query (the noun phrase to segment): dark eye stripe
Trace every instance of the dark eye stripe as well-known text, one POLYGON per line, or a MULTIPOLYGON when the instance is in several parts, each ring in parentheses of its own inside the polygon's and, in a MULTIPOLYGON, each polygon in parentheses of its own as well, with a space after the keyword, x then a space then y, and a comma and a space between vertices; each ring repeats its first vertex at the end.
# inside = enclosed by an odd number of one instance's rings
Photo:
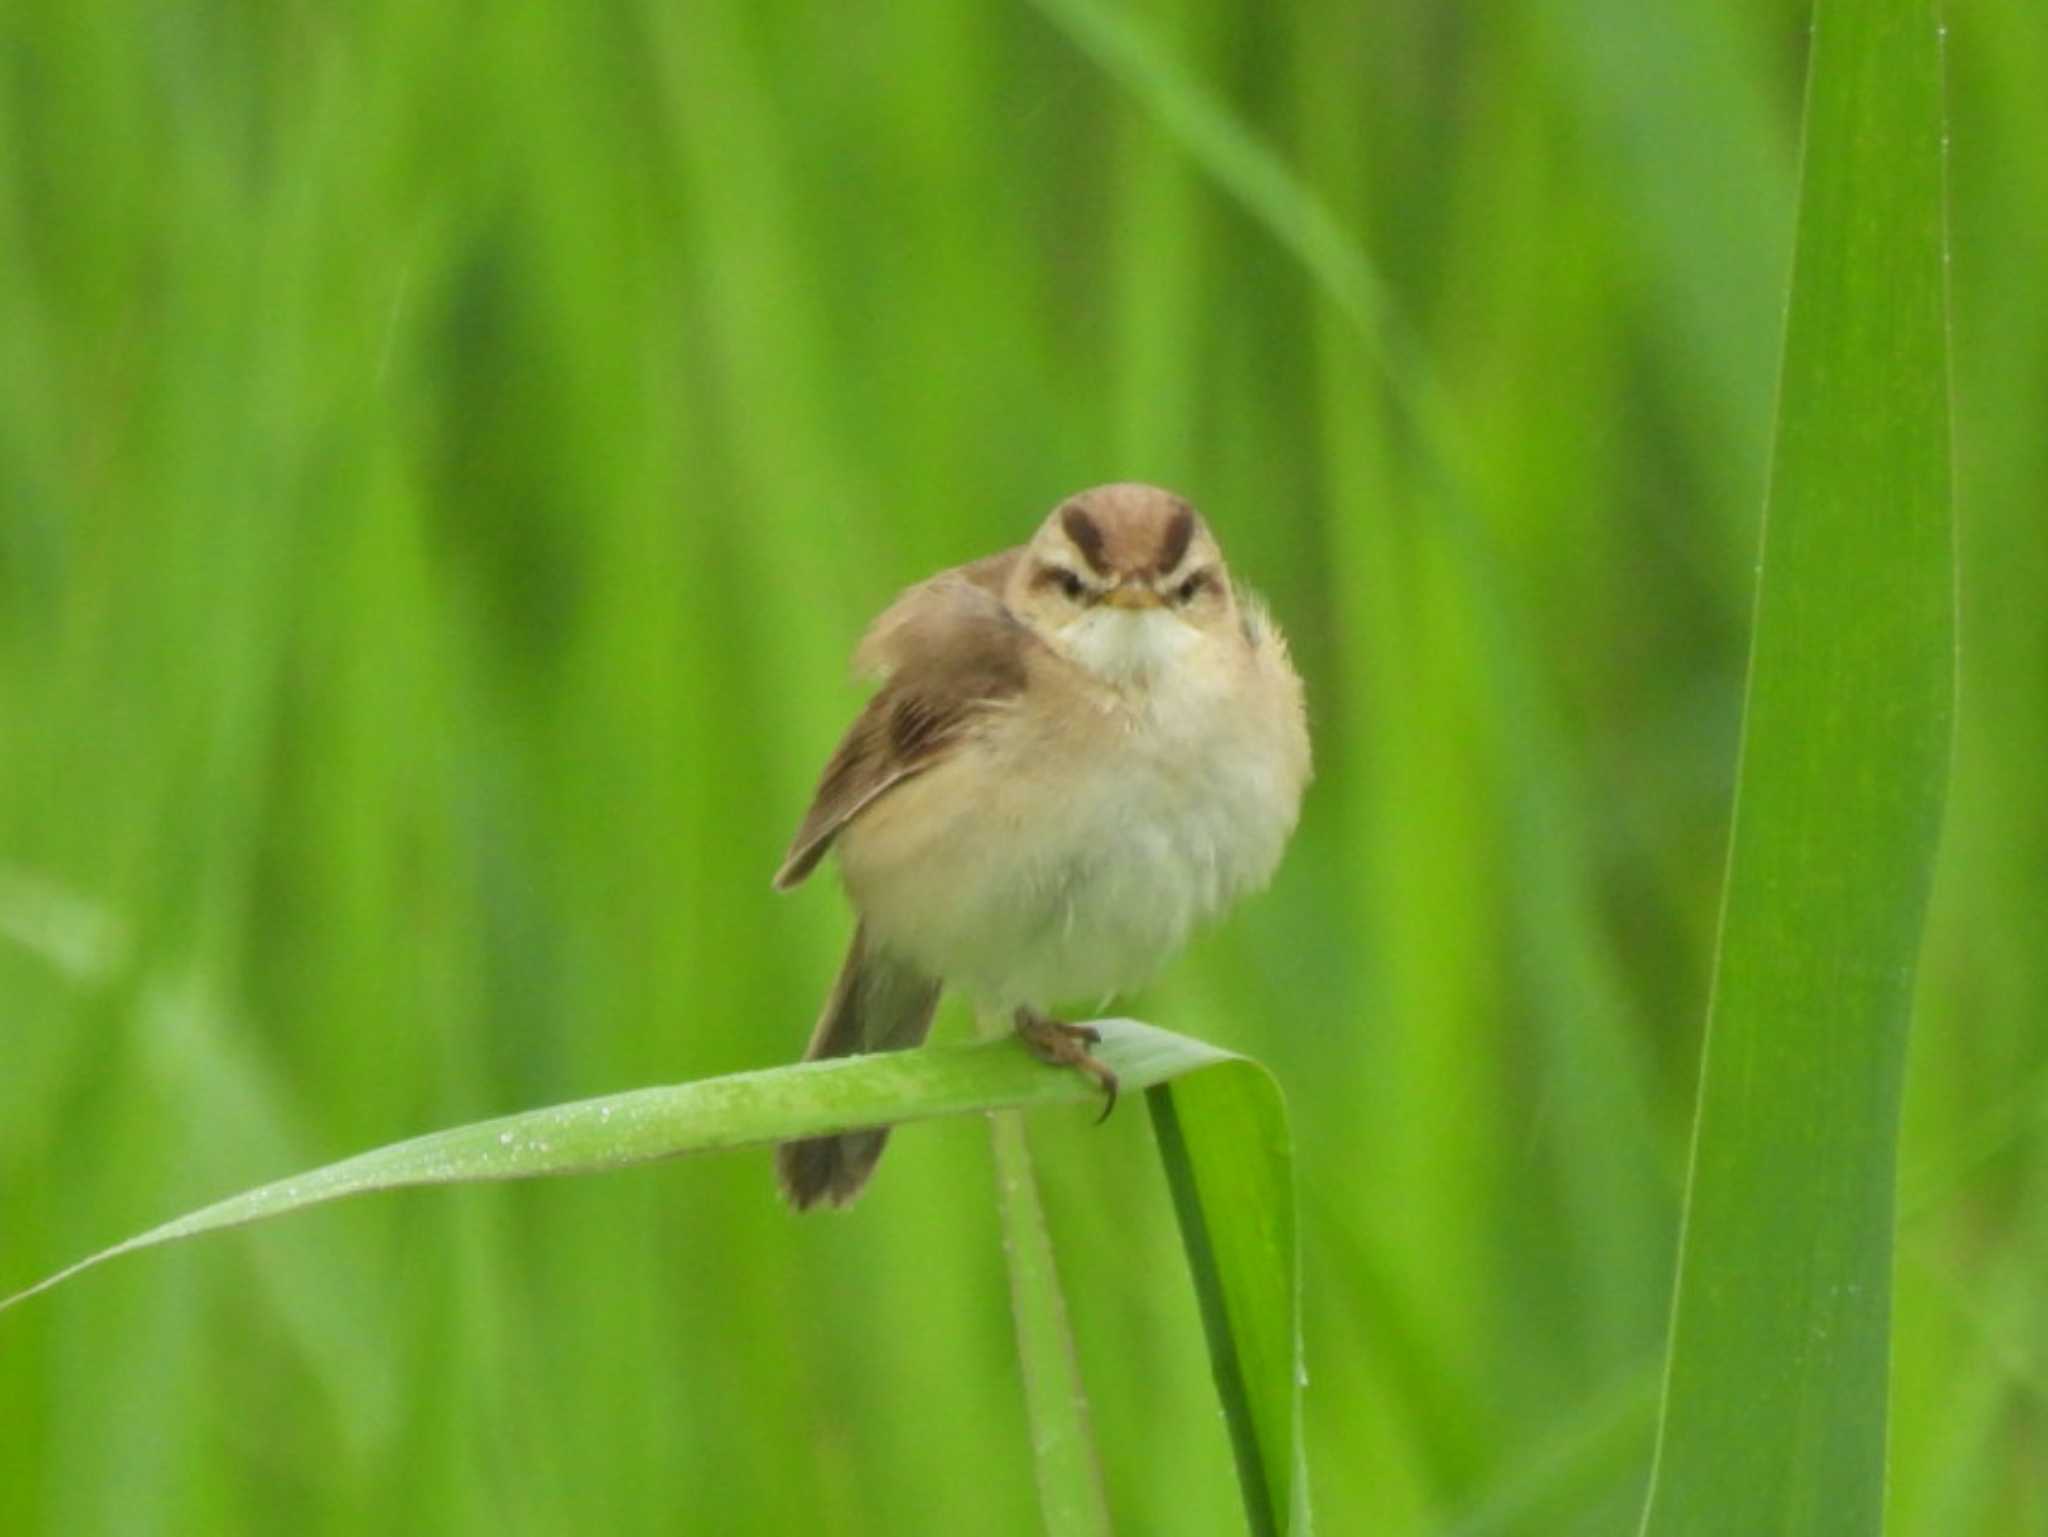
POLYGON ((1057 587, 1070 599, 1078 600, 1087 593, 1086 584, 1073 572, 1063 567, 1049 563, 1041 563, 1032 575, 1032 585, 1036 588, 1057 587))

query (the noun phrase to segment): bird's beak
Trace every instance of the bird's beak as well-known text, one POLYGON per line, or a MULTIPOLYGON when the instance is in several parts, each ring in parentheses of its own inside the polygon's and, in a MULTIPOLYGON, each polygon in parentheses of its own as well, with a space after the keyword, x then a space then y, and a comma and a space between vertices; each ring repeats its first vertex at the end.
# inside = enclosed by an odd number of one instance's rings
POLYGON ((1150 587, 1141 583, 1125 581, 1108 590, 1103 600, 1113 607, 1129 610, 1140 610, 1159 607, 1162 601, 1157 593, 1150 587))

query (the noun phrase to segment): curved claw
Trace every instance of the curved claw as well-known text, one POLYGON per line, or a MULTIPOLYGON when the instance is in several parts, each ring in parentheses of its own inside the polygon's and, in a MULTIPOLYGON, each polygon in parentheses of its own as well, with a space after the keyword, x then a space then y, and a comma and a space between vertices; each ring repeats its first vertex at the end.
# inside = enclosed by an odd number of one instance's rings
POLYGON ((1100 1071, 1094 1074, 1105 1092, 1105 1105, 1094 1123, 1099 1126, 1107 1120, 1117 1105, 1119 1093, 1119 1081, 1115 1072, 1091 1056, 1087 1062, 1100 1071))
POLYGON ((1075 1068, 1089 1075, 1104 1090, 1106 1102, 1095 1124, 1105 1121, 1117 1105, 1120 1084, 1115 1071, 1091 1054, 1087 1048, 1100 1042, 1102 1033, 1093 1026, 1071 1024, 1044 1016, 1033 1010, 1019 1009, 1014 1017, 1017 1033, 1031 1051, 1048 1064, 1075 1068))

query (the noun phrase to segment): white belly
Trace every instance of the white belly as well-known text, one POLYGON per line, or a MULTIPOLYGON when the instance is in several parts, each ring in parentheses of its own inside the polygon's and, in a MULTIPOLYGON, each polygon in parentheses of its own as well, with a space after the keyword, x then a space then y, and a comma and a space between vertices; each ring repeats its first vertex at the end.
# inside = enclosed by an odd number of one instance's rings
POLYGON ((1229 698, 1154 696, 1144 710, 1104 710, 1052 740, 1013 722, 889 794, 841 835, 840 858, 847 885, 875 940, 990 1009, 1094 1003, 1142 984, 1184 941, 1193 927, 1270 878, 1295 820, 1302 774, 1290 740, 1267 713, 1235 711, 1229 698))

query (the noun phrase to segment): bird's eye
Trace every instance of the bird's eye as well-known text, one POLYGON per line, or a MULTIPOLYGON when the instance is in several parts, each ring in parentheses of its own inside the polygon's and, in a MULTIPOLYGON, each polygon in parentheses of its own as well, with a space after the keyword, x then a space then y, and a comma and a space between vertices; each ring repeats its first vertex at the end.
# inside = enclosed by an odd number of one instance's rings
POLYGON ((1031 583, 1034 589, 1050 586, 1058 588, 1065 598, 1072 602, 1079 603, 1091 597, 1090 590, 1081 577, 1071 569, 1051 562, 1041 562, 1032 574, 1031 583))
POLYGON ((1207 571, 1197 571, 1189 576, 1174 590, 1173 597, 1176 604, 1184 605, 1190 602, 1207 586, 1209 578, 1207 571))

